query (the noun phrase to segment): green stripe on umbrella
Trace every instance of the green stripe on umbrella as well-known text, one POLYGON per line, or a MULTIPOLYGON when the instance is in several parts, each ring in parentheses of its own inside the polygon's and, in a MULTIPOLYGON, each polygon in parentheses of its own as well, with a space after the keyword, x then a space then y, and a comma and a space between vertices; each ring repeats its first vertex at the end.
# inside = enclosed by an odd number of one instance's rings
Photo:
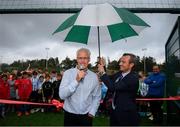
POLYGON ((88 5, 84 7, 81 11, 71 16, 67 19, 57 28, 53 34, 64 31, 66 29, 72 27, 66 37, 64 41, 69 42, 76 42, 86 44, 88 43, 89 37, 92 29, 97 28, 98 32, 98 40, 99 58, 100 56, 100 36, 99 29, 102 27, 107 27, 108 32, 110 36, 110 41, 114 42, 118 40, 133 36, 137 36, 144 28, 149 27, 150 27, 147 23, 140 18, 134 14, 127 10, 122 8, 118 8, 107 3, 103 4, 93 5, 88 5))
POLYGON ((76 25, 72 27, 72 28, 68 34, 65 39, 65 41, 74 42, 87 44, 89 34, 90 28, 90 26, 80 26, 76 25))
POLYGON ((57 28, 53 34, 54 34, 58 32, 60 32, 74 25, 75 22, 79 14, 80 13, 77 13, 73 15, 67 19, 57 28))
POLYGON ((123 21, 124 22, 128 24, 140 26, 150 26, 140 18, 133 13, 132 13, 127 10, 123 8, 120 8, 114 7, 116 11, 123 21))
POLYGON ((116 24, 108 26, 108 28, 111 38, 112 42, 125 38, 138 35, 138 33, 137 33, 133 30, 129 24, 125 23, 118 23, 120 24, 116 24))

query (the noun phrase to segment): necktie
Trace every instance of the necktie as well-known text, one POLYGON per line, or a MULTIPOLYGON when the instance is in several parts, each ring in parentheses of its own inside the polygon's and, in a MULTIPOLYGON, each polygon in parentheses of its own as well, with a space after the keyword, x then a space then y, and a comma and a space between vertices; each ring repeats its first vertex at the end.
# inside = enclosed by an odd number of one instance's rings
MULTIPOLYGON (((112 108, 115 109, 116 107, 116 92, 115 90, 113 95, 112 102, 112 108)), ((122 80, 123 76, 121 73, 119 77, 118 75, 118 77, 115 81, 115 84, 121 80, 122 80)))

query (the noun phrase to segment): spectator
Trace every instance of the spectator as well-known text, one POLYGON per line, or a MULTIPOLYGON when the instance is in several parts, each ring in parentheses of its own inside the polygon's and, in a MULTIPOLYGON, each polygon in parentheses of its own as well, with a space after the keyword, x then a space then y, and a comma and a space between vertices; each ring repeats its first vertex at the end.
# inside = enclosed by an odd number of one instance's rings
POLYGON ((33 91, 37 91, 38 89, 38 78, 39 80, 38 73, 35 71, 33 71, 31 80, 32 82, 33 87, 33 91))
POLYGON ((15 100, 16 98, 15 85, 15 74, 12 74, 9 76, 8 83, 10 87, 10 99, 15 100))
MULTIPOLYGON (((151 75, 146 78, 144 82, 149 86, 148 94, 147 96, 151 98, 159 98, 164 97, 164 93, 165 81, 166 79, 164 74, 160 73, 160 69, 158 65, 154 65, 156 66, 153 66, 153 73, 151 75)), ((154 121, 155 123, 160 124, 162 123, 163 119, 163 111, 161 107, 163 103, 163 101, 151 101, 150 104, 150 108, 153 115, 154 121)))
MULTIPOLYGON (((44 76, 43 75, 39 75, 39 77, 37 85, 37 91, 36 98, 36 102, 43 102, 42 93, 42 85, 44 82, 44 76)), ((30 112, 33 113, 38 112, 40 109, 42 113, 43 111, 44 113, 44 108, 39 108, 39 106, 37 107, 33 109, 32 108, 30 112)))
POLYGON ((57 80, 53 82, 54 95, 53 96, 54 99, 60 100, 59 93, 59 88, 61 81, 62 77, 61 74, 57 74, 56 78, 57 80))
POLYGON ((38 81, 38 93, 42 93, 42 85, 44 82, 44 76, 42 75, 40 75, 38 81))
POLYGON ((57 73, 56 75, 56 71, 52 71, 51 74, 51 80, 50 78, 51 83, 52 83, 57 80, 56 77, 57 73))
POLYGON ((46 74, 45 79, 45 81, 42 85, 42 90, 43 102, 51 103, 51 101, 53 97, 54 92, 53 89, 52 83, 50 81, 50 75, 48 74, 46 74))
MULTIPOLYGON (((9 77, 8 82, 10 89, 10 99, 12 100, 16 100, 16 96, 15 85, 15 74, 12 73, 9 77)), ((9 105, 9 109, 13 112, 15 111, 15 105, 9 105)))
MULTIPOLYGON (((144 81, 146 77, 144 73, 145 72, 140 71, 139 74, 139 86, 138 93, 138 97, 142 98, 146 97, 146 96, 148 92, 148 85, 144 83, 144 81)), ((141 117, 145 117, 147 112, 148 105, 147 101, 138 101, 138 107, 139 113, 141 117)))
MULTIPOLYGON (((9 85, 7 81, 8 78, 6 74, 3 74, 0 78, 0 99, 9 99, 10 97, 10 89, 9 85)), ((3 118, 5 118, 5 104, 0 104, 0 116, 3 118)))
MULTIPOLYGON (((43 98, 42 93, 42 86, 44 82, 44 76, 42 75, 39 76, 38 85, 38 100, 39 102, 43 102, 43 99, 42 96, 43 98)), ((44 108, 40 108, 42 113, 43 111, 44 113, 44 108)), ((37 110, 36 109, 36 111, 37 111, 37 110)))
POLYGON ((35 71, 33 71, 31 79, 32 83, 32 91, 30 99, 31 97, 31 101, 36 102, 38 102, 38 82, 39 78, 38 77, 38 73, 35 71))
MULTIPOLYGON (((22 101, 28 101, 31 93, 32 91, 32 83, 30 79, 28 78, 28 74, 27 72, 23 72, 23 78, 20 78, 21 75, 19 73, 19 78, 17 79, 15 83, 17 90, 17 98, 22 101)), ((29 106, 27 105, 20 105, 18 110, 18 114, 16 115, 21 116, 24 111, 25 113, 25 115, 29 115, 29 106)))

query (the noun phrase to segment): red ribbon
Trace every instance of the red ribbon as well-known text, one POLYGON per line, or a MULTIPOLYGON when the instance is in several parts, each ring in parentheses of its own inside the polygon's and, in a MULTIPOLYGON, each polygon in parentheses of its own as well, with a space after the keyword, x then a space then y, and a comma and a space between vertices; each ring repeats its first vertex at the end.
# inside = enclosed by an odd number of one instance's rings
MULTIPOLYGON (((10 100, 0 99, 0 104, 24 104, 33 105, 48 106, 54 106, 58 109, 59 109, 63 107, 63 103, 62 103, 57 100, 53 99, 51 103, 50 104, 48 103, 36 103, 32 102, 18 101, 10 100)), ((162 98, 138 98, 135 100, 140 101, 167 101, 180 100, 180 96, 174 96, 176 97, 162 98)), ((101 103, 103 102, 102 100, 101 103)))
POLYGON ((30 102, 22 101, 18 101, 10 100, 0 99, 0 104, 23 104, 34 105, 47 106, 56 106, 57 109, 58 107, 58 109, 63 107, 63 103, 62 103, 57 100, 53 99, 51 103, 38 103, 30 102))
POLYGON ((135 100, 140 101, 167 101, 180 100, 180 96, 175 96, 175 97, 161 98, 138 98, 135 100))
MULTIPOLYGON (((169 101, 180 100, 180 96, 173 96, 175 97, 161 98, 136 98, 136 101, 169 101)), ((103 103, 103 100, 101 100, 100 103, 103 103)), ((109 100, 112 101, 112 99, 109 100)))
POLYGON ((59 109, 63 107, 63 103, 62 103, 57 100, 53 99, 52 102, 53 105, 56 106, 57 109, 59 109))

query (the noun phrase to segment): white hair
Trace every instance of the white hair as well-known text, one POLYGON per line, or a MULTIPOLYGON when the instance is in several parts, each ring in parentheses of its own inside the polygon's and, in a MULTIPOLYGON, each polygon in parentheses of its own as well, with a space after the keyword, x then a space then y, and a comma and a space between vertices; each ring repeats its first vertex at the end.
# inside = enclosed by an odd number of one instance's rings
POLYGON ((81 49, 77 50, 76 55, 79 56, 77 55, 81 52, 86 52, 87 53, 89 58, 90 58, 91 53, 89 49, 85 48, 79 48, 81 49))

